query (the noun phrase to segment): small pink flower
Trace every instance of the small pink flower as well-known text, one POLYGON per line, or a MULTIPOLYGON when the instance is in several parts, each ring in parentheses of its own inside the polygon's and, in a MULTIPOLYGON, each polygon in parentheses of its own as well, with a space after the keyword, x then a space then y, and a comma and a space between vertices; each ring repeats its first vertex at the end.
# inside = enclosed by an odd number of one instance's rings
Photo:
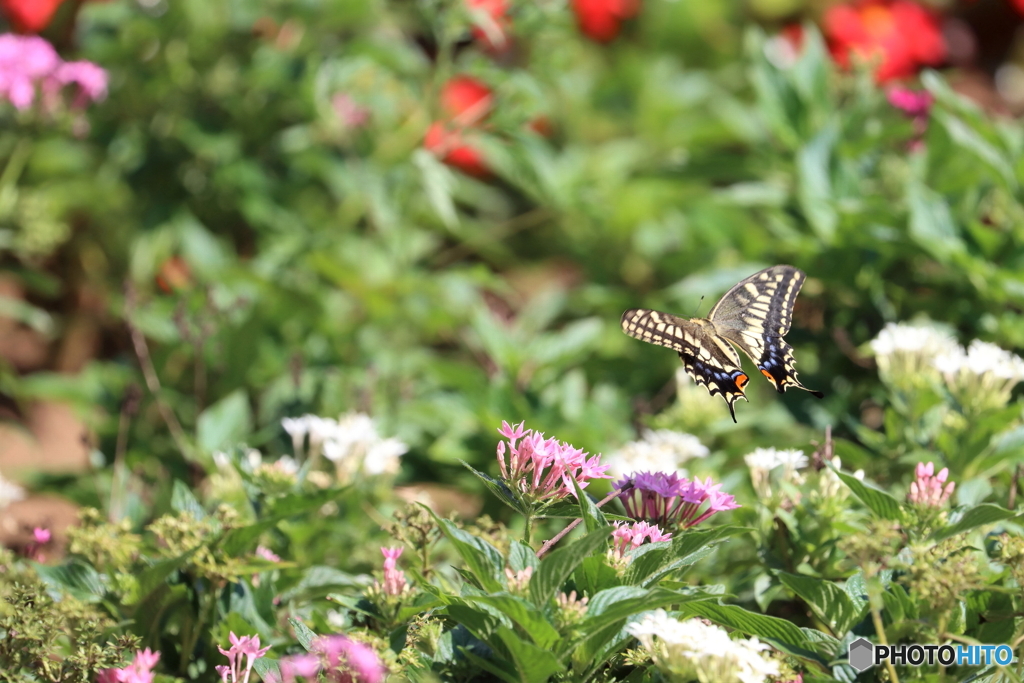
POLYGON ((600 456, 587 457, 588 453, 553 438, 545 439, 544 435, 524 428, 524 422, 514 426, 504 421, 498 431, 508 440, 497 445, 497 456, 502 477, 508 485, 536 502, 540 502, 575 495, 574 481, 582 488, 586 487, 591 479, 610 478, 605 472, 609 466, 600 464, 600 456))
POLYGON ((890 104, 912 118, 927 117, 935 98, 928 91, 916 91, 903 87, 892 87, 887 92, 887 98, 890 104))
MULTIPOLYGON (((230 659, 227 667, 232 683, 248 683, 252 668, 256 660, 264 656, 269 651, 270 645, 260 650, 260 639, 258 635, 252 636, 237 636, 233 631, 228 633, 231 646, 228 650, 218 647, 219 651, 230 659), (244 677, 241 671, 242 655, 246 658, 244 677)), ((223 680, 227 680, 228 675, 218 668, 223 680)))
POLYGON ((272 562, 280 562, 281 558, 266 547, 261 545, 256 548, 255 555, 260 558, 272 562))
POLYGON ((99 672, 97 678, 97 683, 152 683, 154 676, 152 670, 160 659, 160 651, 152 652, 148 647, 143 651, 137 651, 133 662, 124 668, 116 669, 106 669, 99 672))
POLYGON ((49 529, 38 527, 36 527, 33 532, 34 538, 36 543, 43 544, 48 543, 51 539, 51 532, 49 529))
POLYGON ((332 98, 331 103, 336 115, 346 129, 355 129, 363 126, 368 122, 370 115, 370 111, 365 107, 359 104, 347 94, 343 93, 337 93, 332 98))
POLYGON ((672 538, 672 534, 663 532, 658 526, 644 521, 639 521, 630 523, 616 522, 612 535, 615 550, 621 555, 629 550, 639 548, 645 541, 654 542, 667 541, 672 538))
POLYGON ((384 571, 384 584, 382 589, 385 594, 390 595, 401 595, 405 590, 407 583, 404 572, 397 568, 397 561, 404 551, 403 547, 391 548, 382 547, 381 551, 385 559, 383 567, 384 571))
POLYGON ((283 658, 280 663, 280 668, 285 681, 292 683, 298 675, 312 680, 322 668, 326 679, 333 683, 380 683, 388 671, 370 646, 350 639, 342 635, 317 637, 312 643, 309 653, 283 658))
POLYGON ((918 463, 915 470, 916 480, 911 483, 908 495, 908 501, 915 504, 931 507, 940 507, 948 501, 955 489, 955 482, 945 483, 949 474, 948 468, 943 468, 938 474, 933 476, 934 470, 934 464, 930 462, 926 464, 918 463))

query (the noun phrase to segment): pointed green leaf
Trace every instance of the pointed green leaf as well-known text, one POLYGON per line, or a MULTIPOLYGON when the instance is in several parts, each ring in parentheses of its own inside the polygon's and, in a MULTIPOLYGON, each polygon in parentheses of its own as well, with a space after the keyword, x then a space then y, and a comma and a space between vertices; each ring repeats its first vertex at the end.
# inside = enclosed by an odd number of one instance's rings
POLYGON ((513 658, 519 678, 522 683, 546 683, 553 674, 564 671, 564 667, 552 653, 520 638, 512 629, 502 628, 497 633, 513 658))
POLYGON ((608 521, 588 495, 584 491, 576 480, 572 479, 575 490, 577 499, 580 505, 580 510, 585 527, 588 532, 592 532, 600 528, 608 526, 608 521))
POLYGON ((854 494, 865 505, 878 517, 888 520, 897 521, 901 519, 902 513, 898 501, 886 492, 869 486, 852 475, 844 473, 833 467, 833 469, 840 479, 854 494))
POLYGON ((484 540, 458 528, 452 521, 439 518, 430 508, 425 508, 433 517, 441 530, 459 553, 472 575, 477 579, 484 590, 490 592, 497 592, 504 588, 500 578, 503 574, 504 559, 496 548, 484 540))
POLYGON ((985 525, 1001 522, 1015 517, 1017 513, 993 504, 982 504, 966 510, 957 521, 942 529, 935 531, 930 538, 934 541, 940 541, 985 525))
POLYGON ((538 570, 533 575, 530 585, 530 591, 534 604, 542 608, 553 598, 555 593, 583 560, 596 551, 605 547, 612 528, 603 526, 568 546, 555 550, 543 559, 538 570))
POLYGON ((293 617, 289 617, 288 621, 295 631, 296 638, 302 647, 308 651, 310 651, 313 641, 318 637, 317 634, 307 627, 304 623, 293 617))
POLYGON ((830 581, 807 576, 778 572, 777 576, 783 584, 805 601, 818 617, 827 623, 835 635, 840 637, 849 631, 863 616, 867 607, 866 601, 855 603, 843 589, 830 581))
POLYGON ((484 604, 495 608, 525 630, 539 647, 550 648, 560 637, 558 632, 538 609, 521 598, 505 593, 495 595, 485 596, 474 596, 465 598, 465 602, 469 604, 484 604))

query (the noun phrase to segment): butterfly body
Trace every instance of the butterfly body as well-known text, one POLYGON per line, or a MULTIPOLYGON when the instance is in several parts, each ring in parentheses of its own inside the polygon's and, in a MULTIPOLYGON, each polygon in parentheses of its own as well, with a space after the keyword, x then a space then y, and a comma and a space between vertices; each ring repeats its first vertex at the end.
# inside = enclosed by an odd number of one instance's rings
POLYGON ((734 403, 740 398, 746 399, 743 389, 750 379, 742 369, 740 358, 734 346, 744 351, 780 394, 790 386, 806 390, 820 398, 822 393, 804 387, 797 381, 792 348, 782 339, 789 330, 794 302, 806 275, 792 266, 780 265, 771 267, 750 276, 731 288, 712 309, 707 318, 685 318, 647 309, 631 309, 624 312, 621 321, 623 331, 634 338, 677 350, 686 371, 697 383, 706 387, 712 396, 722 394, 735 421, 734 403))

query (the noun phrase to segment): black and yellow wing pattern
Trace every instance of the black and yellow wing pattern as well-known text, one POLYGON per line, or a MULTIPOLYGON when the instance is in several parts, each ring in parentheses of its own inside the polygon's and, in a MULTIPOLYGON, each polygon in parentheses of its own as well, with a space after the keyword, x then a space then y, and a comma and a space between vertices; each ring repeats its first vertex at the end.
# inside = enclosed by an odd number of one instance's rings
POLYGON ((749 379, 740 366, 740 359, 730 342, 744 351, 754 362, 762 374, 782 393, 790 386, 806 390, 821 399, 823 393, 804 387, 797 379, 792 348, 782 338, 790 330, 795 299, 806 277, 803 272, 793 266, 777 265, 753 274, 730 289, 713 308, 706 319, 687 319, 647 309, 630 309, 623 314, 621 323, 624 333, 640 340, 674 349, 678 352, 687 373, 698 383, 706 387, 712 396, 722 394, 735 421, 734 402, 740 398, 746 399, 743 389, 749 379))

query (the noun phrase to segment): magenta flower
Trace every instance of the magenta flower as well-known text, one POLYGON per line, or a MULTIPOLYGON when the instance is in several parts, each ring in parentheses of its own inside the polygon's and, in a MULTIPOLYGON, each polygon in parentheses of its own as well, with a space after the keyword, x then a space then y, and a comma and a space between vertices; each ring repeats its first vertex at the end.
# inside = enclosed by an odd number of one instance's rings
POLYGON ((893 87, 888 90, 887 99, 892 106, 900 110, 906 115, 911 118, 917 119, 922 117, 927 118, 935 99, 928 91, 915 91, 911 89, 902 87, 893 87))
POLYGON ((947 502, 956 487, 954 482, 945 483, 949 474, 948 468, 943 468, 938 474, 933 476, 934 470, 934 463, 930 462, 926 464, 918 463, 915 470, 916 480, 911 483, 908 495, 908 501, 914 504, 931 507, 939 507, 947 502))
POLYGON ((97 673, 97 683, 152 683, 154 678, 152 670, 160 659, 160 651, 153 652, 148 648, 142 651, 137 651, 133 662, 124 668, 116 669, 105 669, 97 673))
POLYGON ((605 472, 609 466, 600 464, 600 456, 590 457, 583 451, 553 438, 545 439, 544 435, 524 428, 524 422, 514 426, 504 421, 499 431, 508 441, 498 443, 497 454, 502 477, 510 487, 536 502, 546 501, 575 495, 574 480, 584 489, 592 478, 611 478, 605 472))
POLYGON ((407 584, 404 572, 397 568, 397 560, 402 554, 405 548, 388 548, 382 547, 381 551, 385 558, 384 565, 384 579, 383 592, 388 595, 400 595, 405 591, 407 584))
POLYGON ((48 543, 51 539, 51 532, 49 529, 38 527, 36 527, 33 532, 33 535, 36 543, 43 544, 48 543))
POLYGON ((233 631, 228 634, 231 646, 228 650, 218 647, 219 651, 230 659, 227 674, 219 668, 217 669, 225 683, 229 678, 232 683, 248 683, 252 668, 256 660, 264 656, 269 651, 270 645, 260 650, 260 639, 258 635, 252 636, 237 636, 233 631), (241 671, 243 655, 246 659, 244 677, 241 671))
POLYGON ((0 99, 7 99, 16 109, 25 110, 35 102, 37 88, 41 88, 47 96, 43 102, 49 108, 59 92, 64 86, 75 84, 78 90, 72 105, 79 107, 106 97, 107 79, 106 71, 90 61, 63 62, 50 43, 37 36, 22 36, 8 33, 0 35, 0 99))
POLYGON ((669 541, 673 534, 664 532, 656 525, 648 524, 645 520, 631 523, 616 522, 612 535, 614 548, 620 555, 629 550, 639 548, 647 540, 651 542, 669 541))
POLYGON ((616 488, 621 491, 619 497, 626 509, 628 516, 667 528, 673 525, 686 529, 697 525, 716 513, 740 507, 732 495, 721 493, 721 484, 713 484, 710 478, 703 482, 698 479, 691 480, 674 474, 642 472, 627 476, 616 484, 616 488))
POLYGON ((310 652, 281 659, 280 668, 286 683, 292 683, 297 676, 312 679, 322 670, 327 680, 333 683, 381 683, 387 671, 374 650, 366 644, 352 640, 342 635, 320 636, 312 642, 310 652))

